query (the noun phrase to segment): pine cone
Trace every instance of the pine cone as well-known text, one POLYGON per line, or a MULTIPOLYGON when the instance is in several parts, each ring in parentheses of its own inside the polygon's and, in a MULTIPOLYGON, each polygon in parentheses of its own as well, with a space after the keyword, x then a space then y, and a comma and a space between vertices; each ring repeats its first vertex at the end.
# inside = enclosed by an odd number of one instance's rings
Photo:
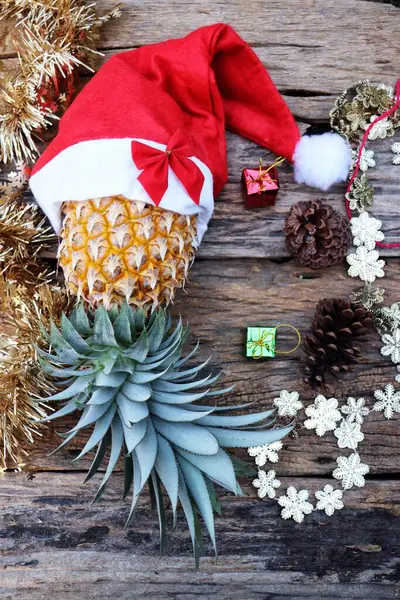
POLYGON ((346 254, 351 244, 351 233, 348 219, 330 206, 318 200, 300 201, 292 206, 285 223, 284 231, 286 238, 286 246, 290 254, 298 259, 300 263, 313 269, 324 268, 341 262, 346 254))
POLYGON ((355 342, 363 341, 373 326, 372 314, 361 305, 344 299, 333 298, 320 300, 316 307, 316 311, 312 325, 312 335, 305 336, 304 345, 304 350, 307 355, 306 365, 304 371, 306 376, 305 381, 315 388, 325 387, 325 376, 328 371, 333 375, 350 370, 350 366, 358 362, 360 351, 355 342))

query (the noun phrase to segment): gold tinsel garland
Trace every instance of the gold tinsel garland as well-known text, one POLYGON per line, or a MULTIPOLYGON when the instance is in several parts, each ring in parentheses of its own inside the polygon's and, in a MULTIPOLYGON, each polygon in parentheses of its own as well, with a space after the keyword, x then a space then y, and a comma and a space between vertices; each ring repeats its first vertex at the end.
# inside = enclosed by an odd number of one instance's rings
POLYGON ((20 465, 27 453, 24 446, 41 427, 38 421, 46 415, 47 407, 34 399, 54 388, 37 364, 37 347, 42 344, 41 323, 47 327, 51 321, 58 322, 63 311, 68 312, 72 304, 64 289, 53 283, 54 273, 42 255, 51 255, 51 247, 57 240, 37 207, 22 199, 30 171, 26 163, 31 163, 39 153, 37 146, 44 132, 60 115, 71 101, 76 89, 78 66, 93 70, 101 25, 112 17, 119 16, 119 7, 102 16, 97 15, 94 2, 79 0, 0 0, 0 26, 3 34, 0 43, 7 52, 16 52, 18 57, 17 65, 10 73, 2 64, 0 70, 0 163, 16 162, 15 169, 0 177, 0 466, 0 470, 20 465))
POLYGON ((119 16, 120 11, 118 6, 102 16, 98 16, 95 7, 95 3, 81 0, 0 0, 0 23, 5 22, 5 30, 1 40, 2 48, 18 53, 18 63, 13 72, 3 71, 0 75, 0 160, 6 163, 10 161, 32 161, 38 154, 37 143, 41 140, 40 136, 69 104, 75 91, 77 67, 83 66, 93 72, 94 60, 99 53, 96 49, 99 39, 100 26, 111 18, 119 16))
POLYGON ((7 300, 7 311, 0 320, 2 332, 0 338, 0 375, 1 381, 0 404, 0 470, 20 465, 27 453, 23 446, 28 442, 33 442, 33 433, 39 433, 40 424, 36 422, 47 415, 47 407, 37 400, 42 392, 51 393, 55 387, 40 368, 37 359, 37 347, 43 345, 40 323, 58 322, 62 313, 70 308, 70 301, 62 289, 42 283, 32 297, 25 296, 23 290, 19 289, 16 283, 13 287, 1 277, 0 282, 0 297, 2 301, 7 300))

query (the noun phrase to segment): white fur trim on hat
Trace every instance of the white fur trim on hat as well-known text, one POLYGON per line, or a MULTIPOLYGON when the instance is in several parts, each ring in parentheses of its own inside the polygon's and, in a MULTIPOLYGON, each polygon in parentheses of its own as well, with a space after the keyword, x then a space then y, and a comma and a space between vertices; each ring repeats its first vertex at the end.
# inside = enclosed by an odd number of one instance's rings
MULTIPOLYGON (((88 200, 88 199, 122 194, 129 199, 154 204, 138 179, 141 172, 134 164, 131 154, 131 139, 103 139, 80 142, 65 149, 32 176, 30 180, 30 186, 37 201, 48 217, 57 234, 61 228, 61 206, 63 202, 88 200)), ((186 190, 173 171, 169 168, 168 188, 159 205, 162 208, 185 215, 197 215, 197 235, 199 244, 207 228, 207 224, 212 214, 214 205, 213 190, 213 178, 210 169, 200 160, 194 156, 190 158, 200 169, 205 177, 199 206, 191 199, 186 190)), ((138 141, 160 150, 166 151, 166 145, 149 140, 135 139, 138 141)))
POLYGON ((343 137, 336 133, 332 132, 326 132, 320 135, 304 135, 298 142, 293 156, 294 164, 294 172, 296 181, 325 191, 334 184, 347 180, 351 164, 352 159, 350 146, 343 137))

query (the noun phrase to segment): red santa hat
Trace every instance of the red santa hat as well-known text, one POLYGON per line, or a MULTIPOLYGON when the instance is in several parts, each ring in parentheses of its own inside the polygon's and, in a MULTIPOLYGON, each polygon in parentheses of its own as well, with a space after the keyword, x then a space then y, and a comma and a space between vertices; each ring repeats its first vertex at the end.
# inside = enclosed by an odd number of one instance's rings
POLYGON ((348 174, 351 160, 349 147, 343 138, 333 132, 301 137, 294 118, 259 59, 245 41, 228 25, 218 24, 198 29, 184 38, 147 46, 113 56, 98 72, 80 93, 61 119, 57 135, 34 166, 29 184, 37 201, 49 218, 57 233, 60 229, 61 203, 121 194, 130 199, 150 203, 181 214, 197 215, 199 241, 213 212, 214 197, 219 194, 227 179, 225 128, 252 140, 293 163, 296 180, 325 190, 334 183, 345 180, 348 174))

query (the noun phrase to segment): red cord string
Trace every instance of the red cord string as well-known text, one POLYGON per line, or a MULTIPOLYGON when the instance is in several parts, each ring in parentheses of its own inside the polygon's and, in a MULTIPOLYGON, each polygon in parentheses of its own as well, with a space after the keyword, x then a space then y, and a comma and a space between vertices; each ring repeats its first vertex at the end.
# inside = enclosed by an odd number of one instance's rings
MULTIPOLYGON (((400 106, 400 79, 396 82, 394 100, 392 107, 376 118, 366 129, 359 148, 358 154, 353 173, 349 181, 346 191, 346 196, 350 192, 353 183, 359 171, 361 161, 362 153, 366 145, 368 138, 368 136, 372 128, 380 121, 394 113, 400 106)), ((400 242, 388 244, 380 242, 376 242, 376 245, 382 248, 391 248, 400 247, 400 242)), ((352 219, 352 213, 349 201, 346 197, 346 208, 349 219, 352 219)))

